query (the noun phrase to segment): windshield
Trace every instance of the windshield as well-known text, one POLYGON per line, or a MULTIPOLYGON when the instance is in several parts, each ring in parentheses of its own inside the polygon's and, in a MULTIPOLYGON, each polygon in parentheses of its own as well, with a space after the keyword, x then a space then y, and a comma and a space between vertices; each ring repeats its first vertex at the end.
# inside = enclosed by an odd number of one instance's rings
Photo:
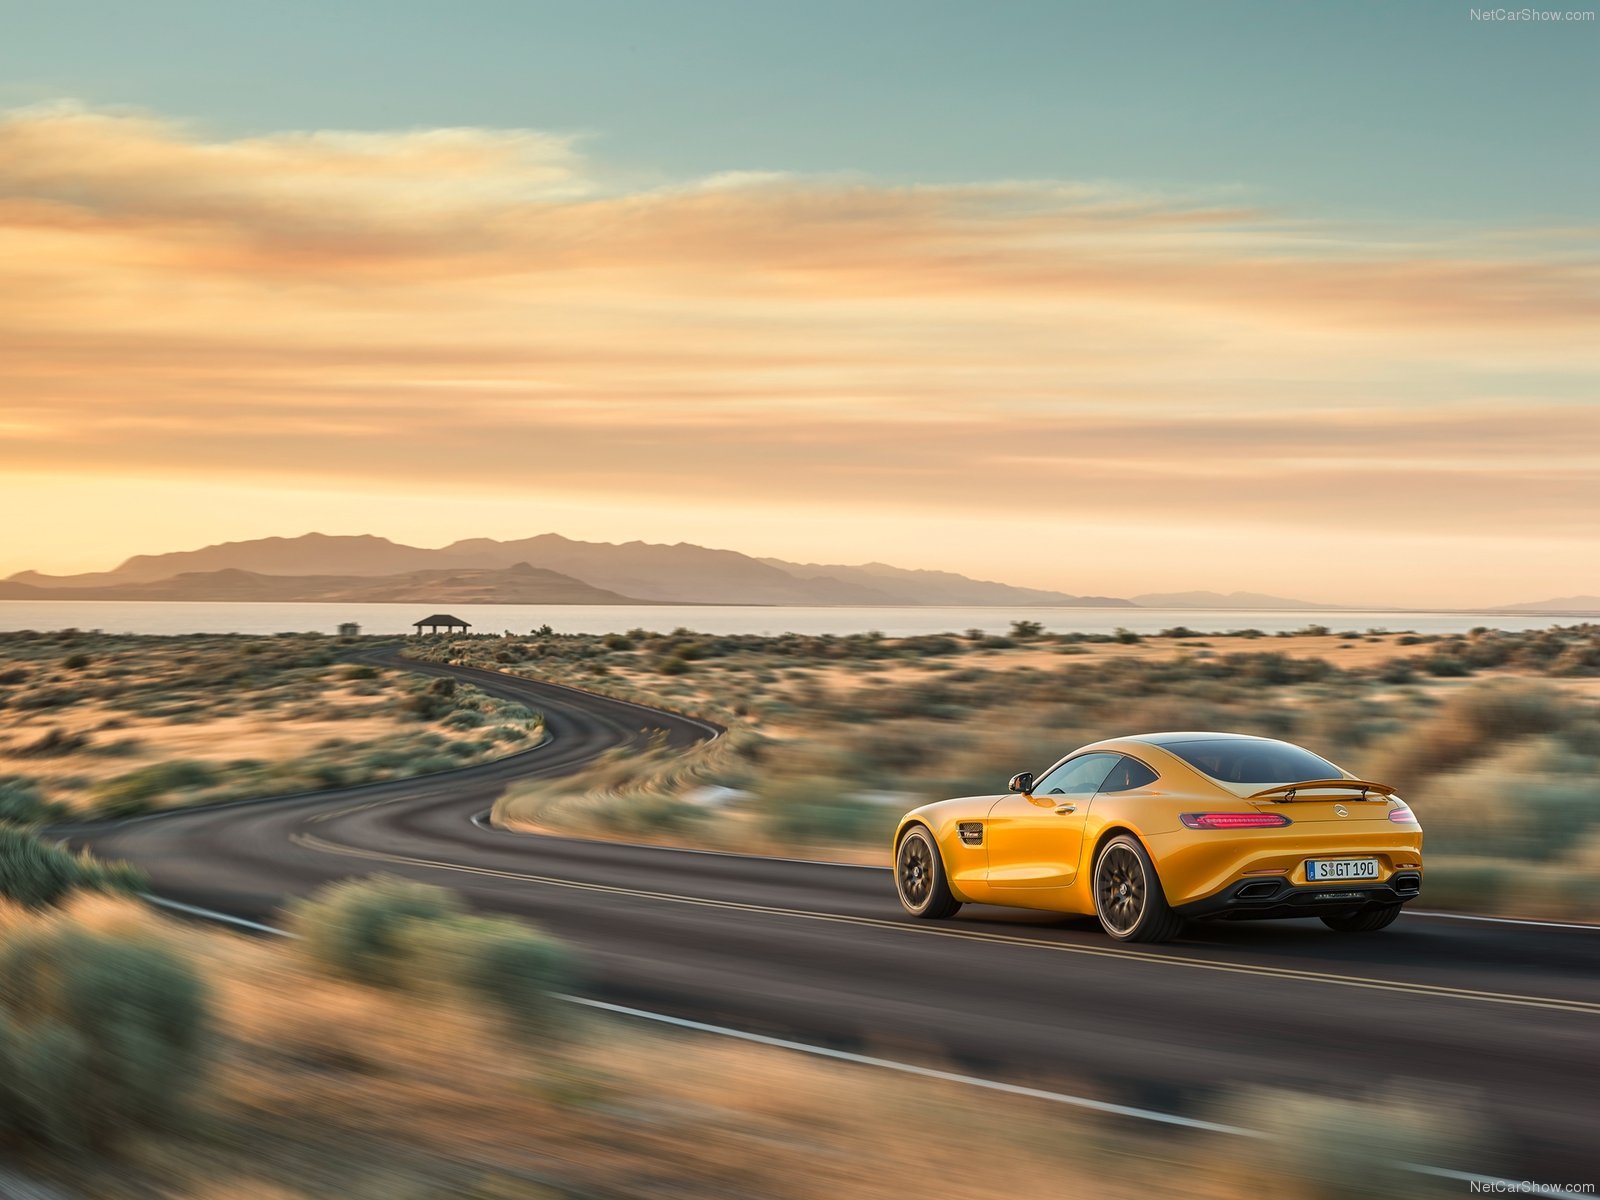
POLYGON ((1219 781, 1254 784, 1277 784, 1319 779, 1335 779, 1343 777, 1343 772, 1333 764, 1298 746, 1274 741, 1219 740, 1168 743, 1164 748, 1205 774, 1219 781))

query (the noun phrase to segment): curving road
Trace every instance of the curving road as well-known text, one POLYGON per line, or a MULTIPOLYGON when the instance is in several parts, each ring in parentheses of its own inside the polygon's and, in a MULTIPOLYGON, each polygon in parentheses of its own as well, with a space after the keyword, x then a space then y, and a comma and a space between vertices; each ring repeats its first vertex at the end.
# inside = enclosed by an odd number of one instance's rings
POLYGON ((285 901, 341 877, 385 871, 452 886, 481 908, 530 917, 583 949, 586 993, 609 1001, 845 1049, 862 1050, 1167 1112, 1200 1113, 1218 1089, 1242 1084, 1371 1091, 1417 1081, 1460 1090, 1496 1135, 1459 1168, 1518 1178, 1600 1183, 1593 1140, 1600 1127, 1600 931, 1407 915, 1382 935, 1347 939, 1306 922, 1197 926, 1174 945, 1134 949, 1111 944, 1090 922, 999 908, 966 908, 955 920, 930 925, 903 917, 885 870, 514 834, 485 827, 479 819, 510 780, 571 775, 603 751, 659 738, 687 747, 719 730, 674 714, 494 672, 406 661, 418 673, 452 676, 543 711, 551 737, 543 746, 481 766, 414 780, 177 812, 74 831, 73 842, 140 865, 160 897, 265 922, 285 901))

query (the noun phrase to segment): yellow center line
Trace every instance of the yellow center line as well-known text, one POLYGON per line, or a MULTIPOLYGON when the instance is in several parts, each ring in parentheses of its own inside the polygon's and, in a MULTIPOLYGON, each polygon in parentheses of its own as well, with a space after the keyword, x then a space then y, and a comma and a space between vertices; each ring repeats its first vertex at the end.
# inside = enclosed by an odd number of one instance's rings
POLYGON ((396 864, 451 871, 646 900, 891 930, 902 933, 996 943, 1057 952, 1188 968, 1444 998, 1600 1015, 1600 1003, 1514 994, 1241 963, 1230 963, 1123 948, 1084 946, 985 931, 940 928, 900 921, 788 908, 639 889, 399 855, 336 844, 310 834, 294 832, 289 839, 304 848, 320 852, 396 864))

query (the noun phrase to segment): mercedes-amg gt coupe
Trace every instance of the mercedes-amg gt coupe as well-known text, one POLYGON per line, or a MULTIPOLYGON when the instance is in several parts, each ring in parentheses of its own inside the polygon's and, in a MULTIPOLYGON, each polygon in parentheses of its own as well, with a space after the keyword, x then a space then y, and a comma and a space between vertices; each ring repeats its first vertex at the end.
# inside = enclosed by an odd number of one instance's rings
POLYGON ((947 799, 914 809, 902 818, 894 837, 894 877, 901 904, 917 918, 947 918, 969 901, 1095 916, 1110 937, 1132 943, 1172 939, 1186 920, 1316 917, 1335 932, 1371 932, 1388 926, 1421 890, 1423 833, 1412 811, 1387 784, 1361 780, 1301 746, 1267 738, 1211 732, 1168 732, 1110 739, 1075 750, 1037 777, 1027 771, 1012 777, 1008 794, 947 799))

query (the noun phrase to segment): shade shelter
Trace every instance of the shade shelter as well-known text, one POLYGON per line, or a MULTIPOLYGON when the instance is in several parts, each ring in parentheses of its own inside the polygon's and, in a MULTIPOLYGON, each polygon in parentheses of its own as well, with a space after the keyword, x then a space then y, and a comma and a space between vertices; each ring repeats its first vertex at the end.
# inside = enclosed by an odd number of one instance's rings
POLYGON ((448 614, 435 614, 413 623, 418 635, 441 632, 458 632, 465 633, 470 627, 469 623, 448 614))

